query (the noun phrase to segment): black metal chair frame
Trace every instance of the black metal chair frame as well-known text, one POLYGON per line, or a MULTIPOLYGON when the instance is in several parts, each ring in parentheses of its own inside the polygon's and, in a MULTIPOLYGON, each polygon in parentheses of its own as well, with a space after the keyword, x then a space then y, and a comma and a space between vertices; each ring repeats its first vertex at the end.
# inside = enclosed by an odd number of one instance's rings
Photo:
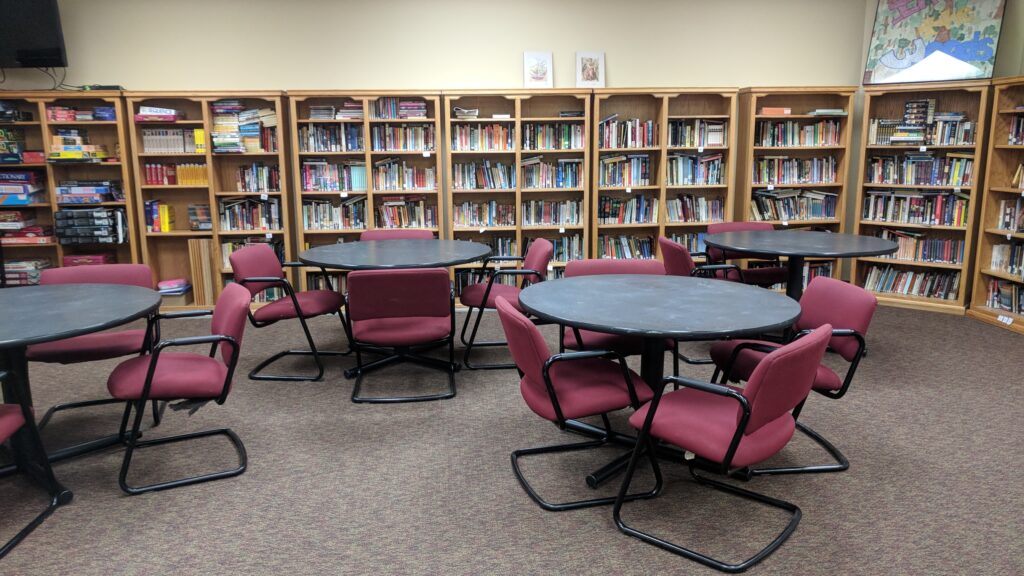
MULTIPOLYGON (((519 466, 518 458, 531 455, 567 452, 600 447, 615 441, 618 434, 613 431, 607 413, 602 413, 605 435, 595 440, 576 443, 555 445, 517 450, 511 453, 511 462, 514 474, 530 498, 542 508, 549 511, 563 511, 612 504, 616 501, 616 497, 589 499, 558 503, 552 503, 542 498, 526 479, 519 466)), ((613 351, 593 350, 587 351, 561 353, 550 356, 545 362, 542 372, 546 388, 556 416, 556 425, 562 430, 566 430, 566 419, 563 414, 550 374, 551 367, 558 362, 600 358, 618 360, 629 393, 631 406, 636 410, 639 406, 639 401, 623 355, 613 351)), ((625 454, 613 460, 587 477, 587 484, 592 488, 596 488, 606 480, 620 472, 625 459, 630 457, 632 452, 628 450, 625 454)), ((651 491, 623 496, 626 500, 634 500, 654 497, 660 492, 662 485, 662 476, 652 453, 651 460, 655 476, 655 486, 651 491)))
MULTIPOLYGON (((343 318, 343 324, 348 335, 350 346, 356 357, 356 366, 345 371, 346 378, 355 380, 351 396, 352 403, 398 403, 440 400, 454 397, 456 393, 455 374, 459 369, 454 357, 454 346, 456 326, 454 290, 450 290, 450 332, 446 338, 411 346, 390 347, 376 345, 359 341, 352 335, 350 318, 346 314, 343 318), (448 387, 444 392, 426 395, 383 397, 374 397, 360 396, 364 374, 392 364, 406 361, 437 369, 447 373, 448 387), (448 362, 424 356, 417 353, 444 346, 448 346, 448 362), (386 355, 367 364, 363 364, 362 356, 364 352, 386 355)), ((348 307, 348 298, 346 293, 346 310, 348 307)))
MULTIPOLYGON (((209 357, 214 358, 221 343, 226 343, 232 348, 231 357, 221 394, 213 401, 222 405, 226 400, 237 364, 240 350, 238 342, 229 335, 206 335, 163 340, 154 346, 140 399, 127 401, 121 423, 120 436, 125 440, 126 450, 119 476, 119 484, 122 490, 131 495, 173 488, 241 475, 247 468, 247 454, 241 439, 230 429, 224 428, 158 438, 141 441, 140 428, 145 406, 149 400, 153 377, 162 351, 166 348, 210 344, 209 357), (134 452, 140 448, 184 441, 213 435, 223 435, 229 439, 239 458, 239 464, 236 468, 142 486, 128 485, 127 477, 134 452), (126 428, 134 407, 135 416, 130 433, 126 428)), ((189 311, 186 316, 210 315, 213 311, 189 311)), ((161 318, 182 318, 181 314, 158 315, 157 322, 161 318)), ((181 398, 186 401, 207 402, 211 398, 181 398)))
MULTIPOLYGON (((778 475, 785 474, 841 472, 849 469, 849 461, 838 448, 809 426, 798 419, 806 400, 794 409, 792 414, 798 429, 830 454, 835 463, 794 467, 782 467, 751 469, 744 471, 743 475, 747 478, 760 475, 778 475)), ((852 329, 833 329, 831 337, 847 337, 856 339, 858 346, 857 350, 847 369, 842 385, 838 390, 830 391, 811 389, 819 394, 834 400, 842 398, 848 390, 858 366, 865 353, 866 343, 864 335, 852 329)), ((747 342, 737 345, 734 349, 725 370, 716 369, 712 377, 712 381, 718 380, 721 373, 720 383, 724 384, 731 380, 731 372, 741 352, 747 349, 765 353, 769 353, 783 345, 747 342)), ((793 336, 790 342, 811 333, 811 330, 803 330, 793 336)))
MULTIPOLYGON (((324 366, 321 356, 343 356, 351 353, 351 345, 349 351, 332 351, 318 350, 310 331, 304 314, 291 284, 285 277, 249 277, 237 281, 243 285, 253 283, 261 283, 273 284, 281 286, 285 292, 285 298, 290 298, 297 314, 298 319, 309 347, 308 349, 290 349, 279 352, 262 361, 248 373, 248 378, 254 380, 289 381, 318 381, 322 379, 324 372, 324 366), (280 359, 290 355, 312 356, 317 367, 316 376, 292 375, 265 375, 260 373, 269 366, 280 359)), ((250 323, 256 328, 264 328, 282 320, 257 321, 250 309, 248 316, 250 323)), ((321 271, 328 289, 333 291, 333 285, 326 270, 321 267, 321 271)), ((307 265, 300 262, 286 262, 281 265, 286 268, 303 267, 307 265)), ((344 329, 345 322, 339 309, 338 314, 344 329)))
MULTIPOLYGON (((488 264, 495 262, 524 262, 526 257, 510 256, 489 256, 484 259, 478 272, 488 275, 487 283, 473 327, 469 340, 466 339, 466 331, 473 315, 473 310, 478 307, 468 306, 459 338, 465 347, 463 363, 470 370, 489 369, 508 369, 517 368, 514 363, 471 364, 470 357, 473 347, 484 347, 507 346, 507 341, 502 340, 477 342, 476 337, 493 284, 498 277, 524 277, 523 288, 527 287, 530 283, 529 277, 534 275, 543 278, 541 271, 526 269, 515 269, 489 268, 488 264)), ((539 319, 531 319, 537 325, 543 324, 539 319)))
MULTIPOLYGON (((47 507, 13 537, 0 547, 0 559, 2 559, 53 513, 59 507, 72 501, 73 494, 57 482, 42 444, 31 407, 26 400, 28 396, 24 389, 24 382, 18 381, 15 385, 18 392, 18 401, 25 423, 16 434, 24 434, 24 440, 29 444, 30 452, 29 457, 16 464, 25 467, 27 472, 41 481, 50 496, 50 501, 47 507)), ((5 382, 8 376, 7 372, 0 372, 0 382, 5 382)))
POLYGON ((745 431, 750 417, 750 405, 743 395, 728 387, 683 377, 666 377, 650 402, 648 412, 627 468, 626 474, 613 508, 613 518, 616 525, 623 533, 676 554, 721 571, 733 573, 745 571, 768 556, 781 546, 795 530, 801 518, 801 509, 794 504, 699 475, 697 469, 728 476, 732 475, 731 463, 745 431), (691 475, 697 483, 789 512, 791 517, 784 530, 775 537, 770 544, 749 558, 738 563, 727 563, 627 525, 622 519, 621 510, 639 458, 645 452, 650 456, 653 465, 657 467, 656 451, 650 429, 665 388, 670 383, 677 387, 687 387, 736 400, 742 410, 742 415, 722 463, 711 461, 698 457, 686 461, 691 475))

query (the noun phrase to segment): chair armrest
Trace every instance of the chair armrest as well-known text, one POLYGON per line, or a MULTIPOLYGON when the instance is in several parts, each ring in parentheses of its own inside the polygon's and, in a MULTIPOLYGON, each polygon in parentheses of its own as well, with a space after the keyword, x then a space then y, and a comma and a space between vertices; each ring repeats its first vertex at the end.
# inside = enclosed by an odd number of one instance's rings
POLYGON ((483 264, 485 265, 491 262, 520 262, 525 260, 525 257, 513 256, 488 256, 483 259, 483 264))
POLYGON ((168 320, 186 318, 190 318, 208 316, 212 315, 213 311, 211 310, 188 310, 186 311, 160 313, 154 316, 158 320, 168 320))
POLYGON ((742 283, 743 275, 742 270, 737 264, 707 264, 696 266, 690 276, 701 277, 714 278, 714 272, 719 271, 735 271, 742 283))
POLYGON ((690 252, 691 259, 692 258, 701 257, 705 258, 709 258, 708 254, 705 252, 690 252))
POLYGON ((273 277, 268 276, 264 277, 249 277, 242 279, 236 281, 241 284, 254 283, 270 283, 285 284, 287 283, 287 279, 279 277, 273 277))
POLYGON ((284 262, 283 264, 282 262, 282 267, 301 267, 308 266, 308 265, 302 262, 284 262))

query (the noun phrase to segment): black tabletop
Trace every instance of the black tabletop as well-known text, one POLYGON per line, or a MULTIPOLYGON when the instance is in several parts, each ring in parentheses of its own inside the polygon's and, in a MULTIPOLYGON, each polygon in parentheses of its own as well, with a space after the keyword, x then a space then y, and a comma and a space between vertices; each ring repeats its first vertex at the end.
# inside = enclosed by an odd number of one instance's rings
POLYGON ((898 247, 896 242, 870 236, 813 231, 789 230, 777 230, 773 231, 744 231, 710 234, 705 237, 705 244, 726 250, 780 256, 831 257, 836 258, 881 255, 895 252, 898 247))
POLYGON ((520 304, 528 311, 542 319, 565 325, 611 333, 683 340, 698 340, 755 334, 791 326, 800 313, 799 304, 787 296, 765 289, 727 281, 678 276, 626 275, 593 275, 540 282, 525 289, 520 295, 520 304))
POLYGON ((108 329, 146 316, 160 308, 160 296, 156 291, 135 286, 96 284, 64 284, 55 285, 16 287, 0 290, 0 349, 16 347, 62 339, 108 329))
POLYGON ((481 260, 491 253, 491 248, 484 244, 469 241, 453 240, 402 239, 396 240, 362 241, 347 243, 318 246, 302 252, 299 258, 302 262, 314 266, 355 270, 366 269, 431 268, 444 267, 481 260))

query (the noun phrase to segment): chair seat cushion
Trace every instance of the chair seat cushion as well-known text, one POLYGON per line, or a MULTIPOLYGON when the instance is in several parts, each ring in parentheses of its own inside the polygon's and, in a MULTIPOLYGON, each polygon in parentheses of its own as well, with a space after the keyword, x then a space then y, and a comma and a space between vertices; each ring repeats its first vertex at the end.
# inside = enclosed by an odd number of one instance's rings
POLYGON ((109 359, 141 353, 147 331, 140 329, 119 331, 93 333, 55 341, 32 345, 27 348, 26 354, 27 360, 40 362, 68 364, 109 359))
MULTIPOLYGON (((150 398, 167 400, 178 399, 208 399, 217 398, 222 393, 227 372, 227 366, 218 359, 195 353, 180 352, 162 352, 159 357, 150 392, 150 398)), ((123 400, 135 400, 141 397, 152 356, 147 355, 127 360, 118 365, 109 376, 107 386, 112 397, 123 400)))
MULTIPOLYGON (((734 399, 688 388, 684 388, 677 391, 668 392, 663 396, 655 415, 651 430, 652 435, 689 451, 703 458, 719 463, 723 461, 736 430, 741 412, 738 402, 734 399)), ((746 467, 765 460, 778 452, 786 445, 793 435, 795 424, 791 414, 785 413, 778 418, 762 426, 754 432, 742 437, 730 465, 734 467, 746 467)), ((642 428, 650 405, 646 404, 629 418, 629 424, 638 429, 642 428)))
POLYGON ((486 304, 482 306, 480 305, 487 287, 487 282, 471 284, 463 289, 460 299, 461 303, 466 306, 481 308, 495 308, 496 297, 503 296, 514 307, 518 310, 523 311, 519 305, 519 298, 520 288, 496 282, 492 284, 490 293, 488 295, 486 304))
MULTIPOLYGON (((732 381, 744 381, 748 380, 757 364, 767 355, 763 352, 747 349, 740 353, 730 373, 732 381)), ((709 353, 717 368, 724 370, 732 356, 734 348, 741 343, 753 343, 777 347, 779 344, 756 340, 731 340, 718 342, 712 345, 709 353)), ((830 391, 838 390, 842 387, 843 381, 836 372, 824 364, 819 364, 812 387, 817 390, 830 391)))
MULTIPOLYGON (((582 350, 609 350, 618 352, 624 355, 641 355, 643 347, 643 338, 635 336, 629 336, 591 331, 579 328, 580 338, 584 344, 582 350)), ((580 350, 573 328, 564 328, 564 341, 566 349, 580 350)), ((666 349, 672 349, 674 345, 673 340, 666 340, 666 349)))
POLYGON ((0 442, 4 442, 14 434, 25 422, 20 405, 16 404, 0 404, 0 442))
MULTIPOLYGON (((343 298, 340 293, 330 290, 311 290, 295 293, 304 318, 308 318, 339 311, 343 304, 343 298)), ((259 322, 269 322, 298 317, 298 314, 290 297, 285 296, 254 311, 253 318, 259 322)))
POLYGON ((352 331, 354 339, 361 343, 389 347, 423 344, 443 339, 452 334, 452 325, 450 317, 404 317, 400 318, 383 318, 352 321, 352 331))
MULTIPOLYGON (((612 360, 598 358, 555 363, 549 372, 564 418, 571 419, 595 415, 621 409, 630 406, 630 397, 619 363, 612 360)), ((552 421, 557 420, 546 386, 541 382, 535 385, 524 378, 521 382, 521 392, 528 406, 539 416, 552 421)), ((630 370, 630 374, 639 402, 644 403, 654 396, 652 391, 634 371, 630 370)))
POLYGON ((765 267, 761 268, 745 268, 742 273, 744 283, 764 287, 768 287, 777 284, 786 284, 788 279, 788 270, 784 267, 765 267))

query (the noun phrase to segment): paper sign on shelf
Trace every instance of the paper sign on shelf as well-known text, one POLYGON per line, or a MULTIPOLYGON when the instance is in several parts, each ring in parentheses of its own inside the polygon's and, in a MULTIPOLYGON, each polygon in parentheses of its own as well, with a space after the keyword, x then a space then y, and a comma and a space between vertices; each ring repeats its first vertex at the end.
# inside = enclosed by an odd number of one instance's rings
POLYGON ((347 198, 348 196, 348 192, 344 192, 344 191, 340 193, 341 198, 347 198))
POLYGON ((783 221, 781 222, 782 226, 788 226, 789 224, 789 222, 787 221, 783 221))
POLYGON ((704 147, 702 146, 698 146, 697 148, 697 152, 699 153, 703 153, 704 151, 704 147))
POLYGON ((428 158, 430 157, 431 153, 430 151, 424 151, 423 153, 423 157, 428 158))
POLYGON ((632 188, 627 186, 625 189, 625 191, 627 194, 631 194, 632 192, 632 188))
POLYGON ((269 194, 263 193, 261 194, 260 195, 260 199, 266 201, 264 200, 268 200, 269 196, 267 195, 269 194))
POLYGON ((273 234, 271 232, 267 232, 266 231, 265 236, 267 239, 271 239, 273 238, 273 234))
POLYGON ((485 232, 485 228, 483 227, 482 226, 479 230, 479 233, 482 234, 485 232))
POLYGON ((919 149, 920 152, 927 152, 927 146, 920 146, 919 149))
POLYGON ((559 229, 559 233, 565 233, 565 229, 564 227, 560 227, 559 229))
POLYGON ((767 190, 769 191, 773 191, 775 188, 775 186, 771 184, 767 185, 767 190))

